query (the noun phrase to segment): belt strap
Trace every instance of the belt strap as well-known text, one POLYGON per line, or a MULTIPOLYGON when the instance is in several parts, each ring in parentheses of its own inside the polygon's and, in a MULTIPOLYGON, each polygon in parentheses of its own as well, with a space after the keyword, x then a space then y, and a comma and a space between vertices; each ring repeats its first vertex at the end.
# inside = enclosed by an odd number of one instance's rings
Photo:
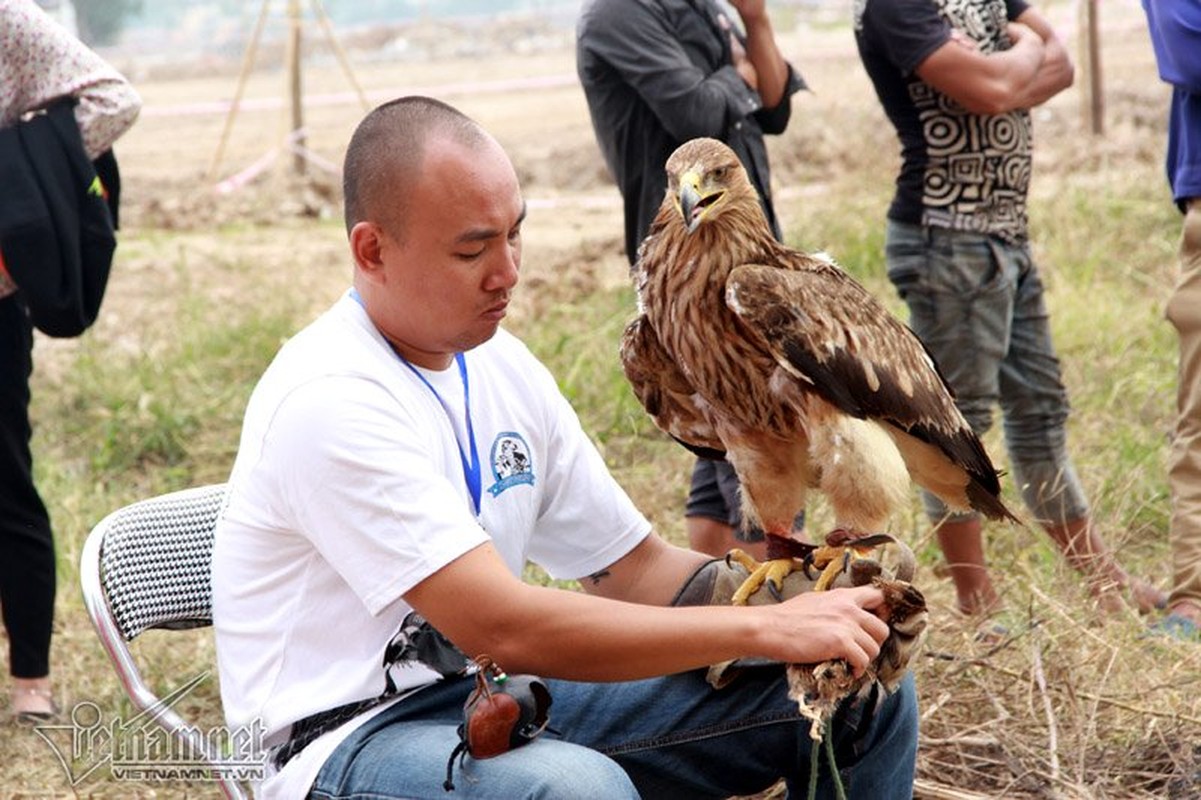
POLYGON ((292 723, 288 740, 272 749, 270 756, 272 762, 277 771, 282 769, 289 761, 320 736, 339 727, 360 714, 397 696, 397 693, 386 693, 379 696, 349 703, 324 711, 312 714, 292 723))

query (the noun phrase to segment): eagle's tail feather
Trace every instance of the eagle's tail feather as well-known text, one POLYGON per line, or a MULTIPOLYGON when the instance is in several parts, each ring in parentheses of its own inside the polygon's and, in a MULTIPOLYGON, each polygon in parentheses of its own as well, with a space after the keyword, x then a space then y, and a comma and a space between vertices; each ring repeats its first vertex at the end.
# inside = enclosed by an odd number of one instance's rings
POLYGON ((973 478, 969 482, 966 490, 970 505, 975 510, 994 520, 1004 520, 1015 523, 1021 524, 1020 520, 1008 509, 999 497, 988 490, 973 478))

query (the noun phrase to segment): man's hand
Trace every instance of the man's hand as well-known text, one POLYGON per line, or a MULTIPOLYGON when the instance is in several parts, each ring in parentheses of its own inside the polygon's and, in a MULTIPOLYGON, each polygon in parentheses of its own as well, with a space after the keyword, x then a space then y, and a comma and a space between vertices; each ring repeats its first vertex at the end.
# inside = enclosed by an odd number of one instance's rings
POLYGON ((766 0, 729 0, 731 6, 737 10, 744 23, 749 27, 760 19, 766 16, 766 0))
MULTIPOLYGON (((727 684, 742 668, 763 663, 763 658, 791 663, 814 663, 834 658, 845 658, 857 676, 874 660, 889 632, 889 627, 882 619, 886 612, 883 594, 877 589, 862 584, 870 581, 870 568, 859 578, 859 571, 840 574, 835 582, 837 588, 821 592, 812 591, 819 574, 808 575, 806 570, 797 570, 786 576, 779 596, 785 598, 782 604, 776 594, 764 586, 748 598, 747 605, 768 607, 773 617, 763 628, 769 633, 767 647, 761 658, 745 658, 713 665, 709 674, 710 682, 719 687, 727 684), (788 649, 788 655, 778 655, 777 646, 788 649)), ((705 564, 684 584, 673 601, 672 605, 727 605, 749 573, 741 563, 718 559, 705 564)), ((895 567, 891 562, 887 567, 911 575, 910 550, 902 545, 896 545, 899 555, 895 567)), ((856 562, 863 566, 876 565, 875 573, 879 572, 878 563, 870 558, 856 562)))
POLYGON ((1012 21, 1007 24, 1006 31, 1011 47, 1017 46, 1018 42, 1027 37, 1035 37, 1035 41, 1041 46, 1043 43, 1043 38, 1033 29, 1027 25, 1016 21, 1012 21))
POLYGON ((743 46, 736 36, 730 31, 731 55, 732 63, 738 73, 752 90, 758 91, 758 73, 754 65, 749 59, 743 46))
POLYGON ((856 587, 800 594, 770 608, 783 616, 776 630, 791 641, 792 646, 801 648, 803 654, 787 659, 792 663, 816 663, 833 659, 846 659, 856 676, 862 674, 879 653, 882 644, 889 634, 889 626, 878 614, 883 613, 884 595, 879 589, 872 587, 856 587))
MULTIPOLYGON (((784 99, 788 81, 788 67, 776 44, 765 0, 730 0, 730 5, 739 13, 745 30, 746 40, 745 50, 736 40, 732 46, 733 64, 746 83, 761 96, 765 107, 773 108, 784 99)), ((732 31, 727 28, 732 39, 737 40, 732 31)))
POLYGON ((957 29, 952 29, 950 41, 953 43, 970 51, 975 52, 979 50, 979 46, 977 42, 970 38, 964 31, 957 29))

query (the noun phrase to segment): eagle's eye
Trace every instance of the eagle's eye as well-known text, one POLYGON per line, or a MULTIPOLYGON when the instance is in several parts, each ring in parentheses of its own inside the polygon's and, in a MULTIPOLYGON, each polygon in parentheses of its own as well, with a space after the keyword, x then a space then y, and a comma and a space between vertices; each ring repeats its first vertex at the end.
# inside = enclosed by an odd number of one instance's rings
POLYGON ((712 178, 717 181, 723 181, 727 175, 728 167, 722 166, 714 169, 711 173, 712 178))

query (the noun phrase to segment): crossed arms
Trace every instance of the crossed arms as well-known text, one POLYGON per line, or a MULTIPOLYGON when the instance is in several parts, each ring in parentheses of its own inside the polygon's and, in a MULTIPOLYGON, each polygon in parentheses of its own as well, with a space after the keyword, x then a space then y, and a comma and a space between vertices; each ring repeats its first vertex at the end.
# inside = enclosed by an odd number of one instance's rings
POLYGON ((959 32, 952 32, 951 38, 922 61, 916 68, 916 74, 924 81, 953 99, 969 111, 980 114, 996 114, 1039 105, 1072 84, 1074 77, 1074 67, 1064 45, 1045 18, 1033 8, 1029 8, 1007 26, 1011 47, 1007 50, 986 54, 980 51, 972 41, 959 32))

